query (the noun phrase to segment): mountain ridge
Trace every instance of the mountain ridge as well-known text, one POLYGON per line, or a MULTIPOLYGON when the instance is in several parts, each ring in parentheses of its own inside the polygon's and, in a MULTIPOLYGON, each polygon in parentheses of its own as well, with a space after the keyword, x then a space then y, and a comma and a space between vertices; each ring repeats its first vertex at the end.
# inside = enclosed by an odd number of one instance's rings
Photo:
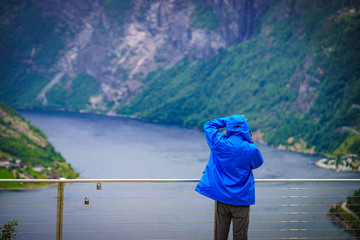
POLYGON ((245 114, 252 128, 267 143, 285 149, 330 154, 360 153, 360 141, 357 134, 360 124, 360 113, 352 105, 359 105, 360 80, 358 51, 359 3, 351 0, 310 2, 301 0, 273 1, 250 0, 230 1, 201 0, 195 1, 155 1, 149 2, 141 0, 125 1, 77 1, 76 5, 67 1, 49 1, 2 3, 1 31, 3 36, 8 35, 9 39, 2 38, 0 75, 1 81, 0 100, 15 107, 33 107, 49 109, 59 109, 136 117, 148 120, 200 128, 205 121, 212 118, 234 114, 245 114), (39 23, 46 31, 39 30, 39 23))

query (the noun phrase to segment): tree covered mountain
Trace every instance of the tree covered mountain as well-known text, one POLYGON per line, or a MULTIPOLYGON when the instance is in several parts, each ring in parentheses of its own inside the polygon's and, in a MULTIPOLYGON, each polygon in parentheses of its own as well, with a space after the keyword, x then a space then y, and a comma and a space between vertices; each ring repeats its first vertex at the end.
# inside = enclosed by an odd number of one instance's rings
MULTIPOLYGON (((55 178, 59 177, 70 178, 76 178, 78 175, 59 153, 55 151, 54 147, 48 142, 47 138, 42 131, 33 126, 14 110, 1 103, 0 104, 0 174, 1 178, 7 178, 11 179, 16 178, 55 178)), ((18 183, 1 183, 0 187, 20 187, 24 185, 18 183)))
POLYGON ((242 114, 246 116, 256 137, 284 149, 340 155, 350 153, 360 154, 360 54, 359 44, 360 2, 352 0, 315 1, 297 0, 250 0, 228 1, 202 0, 186 1, 138 0, 126 1, 104 0, 84 1, 27 0, 23 1, 5 1, 0 4, 0 40, 0 100, 14 107, 32 107, 50 109, 61 109, 133 116, 148 120, 200 128, 204 122, 212 118, 234 114, 242 114))

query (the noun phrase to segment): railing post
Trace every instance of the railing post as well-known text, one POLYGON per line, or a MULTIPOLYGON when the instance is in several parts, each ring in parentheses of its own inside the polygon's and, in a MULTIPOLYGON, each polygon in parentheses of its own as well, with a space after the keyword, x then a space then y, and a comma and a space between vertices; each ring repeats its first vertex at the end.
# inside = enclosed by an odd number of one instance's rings
POLYGON ((63 209, 64 191, 64 184, 63 182, 59 182, 58 184, 57 203, 57 214, 56 233, 56 240, 62 240, 63 224, 63 209))
POLYGON ((216 229, 216 225, 217 211, 217 201, 215 201, 214 206, 214 226, 213 235, 213 239, 215 239, 216 229))

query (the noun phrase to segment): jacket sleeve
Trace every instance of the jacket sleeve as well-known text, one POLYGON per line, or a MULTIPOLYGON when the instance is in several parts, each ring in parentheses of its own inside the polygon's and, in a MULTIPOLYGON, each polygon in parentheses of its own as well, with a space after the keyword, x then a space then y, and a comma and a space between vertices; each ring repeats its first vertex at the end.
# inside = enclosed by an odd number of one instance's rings
POLYGON ((251 168, 254 169, 258 168, 259 167, 263 164, 264 161, 262 156, 258 148, 254 145, 254 150, 252 155, 251 164, 251 168))
POLYGON ((224 137, 225 139, 225 135, 219 132, 219 128, 223 128, 226 127, 228 117, 226 118, 220 118, 209 121, 204 124, 205 137, 210 148, 212 151, 215 145, 215 144, 222 140, 224 137))

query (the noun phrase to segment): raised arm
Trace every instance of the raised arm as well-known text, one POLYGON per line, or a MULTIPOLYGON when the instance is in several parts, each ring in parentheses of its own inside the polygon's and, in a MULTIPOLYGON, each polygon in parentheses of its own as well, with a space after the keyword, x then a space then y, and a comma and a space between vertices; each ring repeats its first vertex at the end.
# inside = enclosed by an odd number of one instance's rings
POLYGON ((210 148, 213 149, 214 143, 216 141, 221 140, 221 138, 225 138, 225 135, 219 132, 219 128, 223 128, 226 127, 227 121, 229 119, 227 116, 226 118, 222 118, 214 119, 209 121, 204 124, 204 129, 207 142, 210 148))

